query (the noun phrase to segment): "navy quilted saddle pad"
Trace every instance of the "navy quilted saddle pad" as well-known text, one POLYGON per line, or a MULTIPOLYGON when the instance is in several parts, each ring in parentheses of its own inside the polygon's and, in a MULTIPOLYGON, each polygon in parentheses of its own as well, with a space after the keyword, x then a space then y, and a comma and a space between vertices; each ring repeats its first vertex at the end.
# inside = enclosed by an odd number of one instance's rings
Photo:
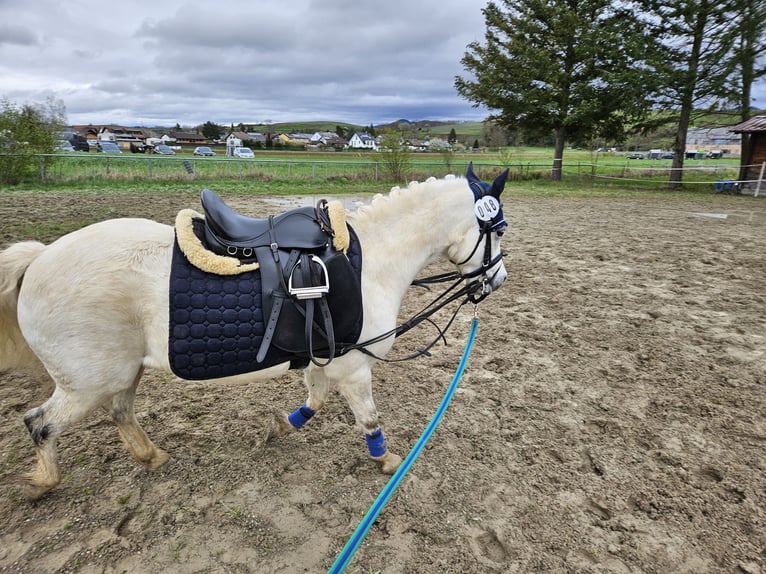
MULTIPOLYGON (((191 380, 203 380, 231 376, 258 370, 289 361, 292 368, 304 368, 308 363, 308 357, 293 354, 271 345, 263 361, 258 364, 256 357, 265 332, 265 324, 261 302, 261 275, 259 270, 224 276, 203 271, 191 264, 175 240, 173 252, 169 289, 170 322, 169 355, 171 369, 179 377, 191 380)), ((353 231, 347 255, 358 277, 361 273, 361 248, 353 231)), ((361 327, 361 319, 358 326, 351 342, 355 342, 361 327)))

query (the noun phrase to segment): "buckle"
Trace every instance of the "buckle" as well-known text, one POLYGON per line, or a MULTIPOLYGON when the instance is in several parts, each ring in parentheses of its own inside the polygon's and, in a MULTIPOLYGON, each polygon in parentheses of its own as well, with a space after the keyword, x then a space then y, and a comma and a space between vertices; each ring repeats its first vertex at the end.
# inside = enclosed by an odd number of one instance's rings
POLYGON ((324 283, 316 286, 297 287, 293 287, 293 275, 300 265, 300 260, 298 260, 292 270, 288 279, 288 290, 289 294, 300 300, 320 298, 329 292, 329 277, 328 272, 324 263, 317 255, 311 255, 311 262, 319 265, 324 276, 324 283))

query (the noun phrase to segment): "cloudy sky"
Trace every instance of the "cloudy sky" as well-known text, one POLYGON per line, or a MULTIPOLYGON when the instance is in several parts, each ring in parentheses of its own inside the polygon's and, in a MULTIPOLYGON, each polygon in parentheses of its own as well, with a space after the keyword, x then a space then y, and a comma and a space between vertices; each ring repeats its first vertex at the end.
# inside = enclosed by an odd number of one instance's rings
POLYGON ((483 40, 485 26, 481 11, 487 0, 275 0, 184 2, 180 0, 113 2, 73 0, 0 0, 0 96, 18 104, 44 102, 49 95, 64 102, 70 124, 174 125, 193 126, 209 120, 220 124, 316 120, 340 121, 365 125, 401 119, 432 119, 481 120, 488 114, 456 95, 453 77, 464 73, 460 61, 470 41, 483 40))
MULTIPOLYGON (((466 74, 460 63, 470 41, 483 41, 485 26, 481 10, 488 0, 218 0, 199 2, 176 0, 135 0, 124 2, 85 0, 0 0, 0 96, 18 104, 41 103, 51 96, 64 103, 70 124, 179 125, 186 127, 212 121, 221 124, 321 120, 367 125, 398 120, 482 120, 489 112, 459 97, 454 88, 454 76, 466 74)), ((766 84, 762 81, 754 88, 755 106, 766 107, 766 84)))

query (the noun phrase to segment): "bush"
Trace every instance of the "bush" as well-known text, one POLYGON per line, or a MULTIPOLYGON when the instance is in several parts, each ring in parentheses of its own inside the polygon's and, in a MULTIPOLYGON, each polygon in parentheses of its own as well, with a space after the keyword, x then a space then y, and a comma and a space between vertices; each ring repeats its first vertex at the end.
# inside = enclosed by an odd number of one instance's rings
MULTIPOLYGON (((33 175, 38 164, 35 157, 36 154, 52 154, 55 150, 58 137, 66 122, 63 104, 50 99, 44 104, 25 105, 21 108, 4 98, 0 103, 0 184, 18 184, 33 175)), ((47 170, 53 157, 40 157, 41 170, 47 170)))

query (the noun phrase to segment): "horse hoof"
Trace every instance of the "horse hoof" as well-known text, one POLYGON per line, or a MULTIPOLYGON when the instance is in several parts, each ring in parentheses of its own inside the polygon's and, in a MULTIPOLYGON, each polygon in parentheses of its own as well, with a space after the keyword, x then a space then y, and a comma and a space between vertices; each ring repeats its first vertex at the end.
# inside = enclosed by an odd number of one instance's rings
POLYGON ((42 485, 31 482, 26 482, 23 487, 23 494, 30 502, 38 500, 46 494, 56 486, 54 485, 42 485))
POLYGON ((149 471, 154 471, 162 467, 169 461, 170 457, 166 452, 160 449, 156 449, 151 459, 146 461, 142 461, 143 466, 149 471))
POLYGON ((278 411, 274 413, 273 423, 269 431, 267 438, 268 440, 282 436, 297 429, 289 422, 286 412, 278 411))
POLYGON ((390 452, 388 452, 378 457, 370 457, 379 464, 381 472, 390 475, 394 473, 401 464, 403 459, 399 456, 390 452))

